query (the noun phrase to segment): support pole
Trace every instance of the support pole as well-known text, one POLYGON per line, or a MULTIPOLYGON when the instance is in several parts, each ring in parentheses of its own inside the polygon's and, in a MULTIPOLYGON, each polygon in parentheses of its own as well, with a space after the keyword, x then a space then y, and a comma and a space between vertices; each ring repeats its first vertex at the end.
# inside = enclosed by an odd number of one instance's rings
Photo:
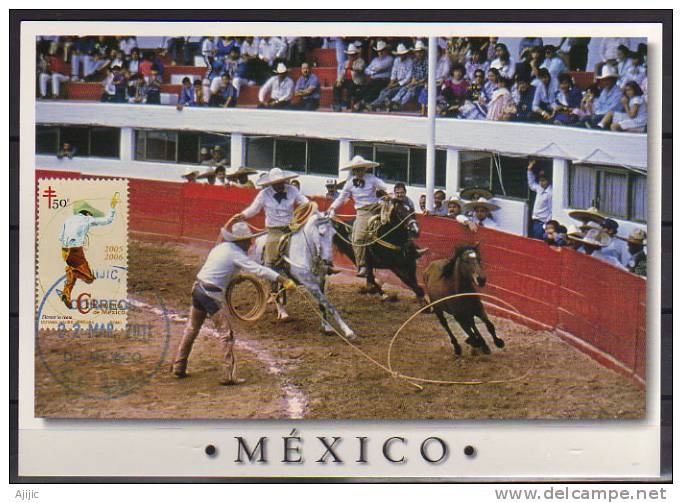
POLYGON ((435 129, 436 107, 436 80, 435 76, 437 61, 437 41, 436 37, 429 37, 428 42, 428 81, 427 85, 428 95, 427 124, 426 165, 426 207, 429 211, 433 211, 434 205, 435 175, 435 129))

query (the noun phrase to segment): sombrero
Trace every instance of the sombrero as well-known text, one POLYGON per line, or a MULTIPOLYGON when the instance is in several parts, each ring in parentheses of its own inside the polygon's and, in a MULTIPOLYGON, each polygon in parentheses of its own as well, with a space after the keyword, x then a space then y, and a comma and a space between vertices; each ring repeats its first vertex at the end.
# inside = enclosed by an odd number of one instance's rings
POLYGON ((468 202, 464 200, 460 197, 460 192, 456 192, 453 196, 448 199, 447 203, 453 202, 459 204, 460 208, 461 207, 468 202))
POLYGON ((619 78, 618 70, 610 65, 604 65, 602 68, 601 75, 597 76, 597 80, 599 80, 607 78, 619 78))
POLYGON ((412 49, 413 52, 421 51, 425 51, 427 48, 427 47, 421 40, 417 40, 417 41, 412 49))
POLYGON ((350 163, 345 166, 341 168, 341 171, 345 171, 352 170, 358 168, 362 168, 369 169, 376 168, 380 164, 375 162, 364 159, 361 155, 357 155, 353 157, 350 163))
POLYGON ((358 54, 359 51, 358 50, 354 43, 350 43, 348 46, 347 50, 344 50, 344 53, 350 55, 354 54, 358 54))
POLYGON ((230 173, 226 173, 226 178, 230 179, 234 178, 238 178, 241 175, 249 175, 257 173, 257 170, 252 168, 242 166, 238 168, 229 172, 230 173))
POLYGON ((181 176, 184 178, 196 177, 199 173, 199 171, 195 169, 187 167, 185 171, 181 176))
POLYGON ((595 222, 599 224, 599 225, 603 225, 606 217, 599 213, 599 210, 595 207, 591 207, 586 210, 574 210, 569 213, 569 217, 584 222, 595 222))
POLYGON ((388 47, 386 43, 382 40, 379 40, 374 48, 377 52, 379 51, 386 50, 388 47))
POLYGON ((571 239, 581 239, 584 235, 584 233, 578 229, 575 225, 571 224, 567 229, 566 236, 571 239))
POLYGON ((395 51, 393 51, 393 54, 399 56, 407 54, 410 52, 409 49, 406 48, 404 44, 399 44, 395 51))
POLYGON ((492 199, 493 195, 491 191, 485 188, 477 187, 472 187, 461 190, 460 195, 461 198, 469 201, 476 200, 482 197, 486 199, 492 199))
POLYGON ((283 63, 281 61, 273 71, 273 73, 278 74, 284 74, 288 72, 286 65, 283 63))
POLYGON ((80 213, 82 211, 86 211, 90 213, 94 217, 98 218, 104 216, 104 213, 90 205, 87 201, 82 200, 74 202, 73 207, 73 213, 76 214, 80 213))
POLYGON ((641 229, 634 229, 627 238, 619 237, 621 239, 629 243, 634 244, 647 245, 647 236, 645 231, 641 229))
POLYGON ((224 228, 221 229, 221 234, 224 240, 230 242, 234 242, 246 240, 251 239, 256 236, 252 234, 248 225, 246 222, 238 222, 232 225, 231 233, 224 228))
POLYGON ((611 241, 611 239, 604 231, 596 229, 591 229, 581 238, 571 236, 572 240, 585 244, 602 248, 608 246, 611 241))
POLYGON ((258 185, 264 187, 269 186, 280 183, 285 183, 299 176, 298 174, 290 172, 286 172, 277 167, 271 169, 268 173, 260 177, 260 178, 257 182, 258 185))
POLYGON ((500 207, 495 204, 490 202, 486 197, 480 197, 476 200, 467 202, 463 206, 463 210, 468 211, 472 211, 479 207, 484 207, 490 211, 497 211, 500 207))

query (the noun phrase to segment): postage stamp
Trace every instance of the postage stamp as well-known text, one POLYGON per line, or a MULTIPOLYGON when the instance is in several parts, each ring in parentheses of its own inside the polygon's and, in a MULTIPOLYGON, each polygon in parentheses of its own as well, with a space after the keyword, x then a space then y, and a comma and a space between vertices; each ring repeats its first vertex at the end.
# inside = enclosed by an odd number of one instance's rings
POLYGON ((50 178, 39 180, 37 199, 38 214, 36 244, 37 255, 36 302, 37 329, 78 330, 105 328, 110 330, 125 329, 127 320, 128 212, 128 181, 121 179, 65 179, 50 178))

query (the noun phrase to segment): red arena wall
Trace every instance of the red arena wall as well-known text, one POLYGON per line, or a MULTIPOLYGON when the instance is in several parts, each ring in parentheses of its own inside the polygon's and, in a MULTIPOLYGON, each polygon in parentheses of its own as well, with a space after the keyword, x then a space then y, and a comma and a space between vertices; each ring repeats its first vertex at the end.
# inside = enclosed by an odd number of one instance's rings
MULTIPOLYGON (((483 228, 474 233, 451 219, 418 216, 421 232, 419 247, 429 247, 429 252, 419 260, 419 278, 424 267, 433 260, 450 256, 456 245, 479 242, 483 259, 488 275, 488 282, 483 291, 515 306, 520 315, 502 307, 488 306, 493 313, 510 318, 537 329, 550 330, 603 364, 632 378, 642 386, 645 380, 646 340, 646 280, 566 248, 551 248, 542 242, 507 233, 483 228)), ((232 216, 250 203, 256 194, 255 190, 137 179, 130 178, 129 183, 130 216, 128 229, 135 234, 156 235, 167 239, 215 242, 219 228, 232 216)), ((79 173, 57 171, 37 170, 36 177, 79 177, 79 173)), ((352 205, 347 204, 337 213, 346 214, 353 213, 352 205)), ((257 226, 263 226, 263 218, 259 217, 251 222, 257 226)), ((327 201, 318 198, 320 209, 326 209, 327 201)))

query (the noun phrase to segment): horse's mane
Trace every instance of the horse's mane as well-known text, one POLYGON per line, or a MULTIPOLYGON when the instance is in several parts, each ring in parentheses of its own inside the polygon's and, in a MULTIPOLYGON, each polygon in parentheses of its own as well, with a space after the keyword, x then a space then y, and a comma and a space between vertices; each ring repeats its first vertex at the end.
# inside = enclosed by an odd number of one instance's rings
POLYGON ((442 278, 447 279, 452 277, 457 260, 459 258, 466 252, 471 251, 476 251, 476 247, 471 245, 459 245, 455 250, 452 256, 443 268, 442 273, 442 278))

